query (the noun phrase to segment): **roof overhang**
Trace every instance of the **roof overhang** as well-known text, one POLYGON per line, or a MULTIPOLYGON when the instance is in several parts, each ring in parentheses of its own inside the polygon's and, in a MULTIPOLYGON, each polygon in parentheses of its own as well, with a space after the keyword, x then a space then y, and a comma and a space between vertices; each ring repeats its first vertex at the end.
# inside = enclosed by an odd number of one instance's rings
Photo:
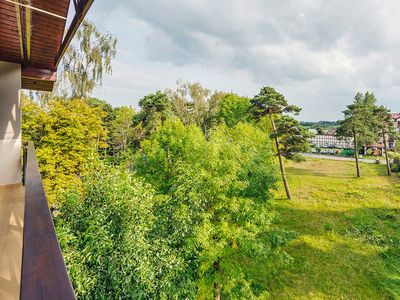
POLYGON ((83 20, 94 0, 72 0, 75 12, 70 25, 67 31, 65 29, 70 4, 70 0, 0 0, 0 61, 19 63, 22 68, 21 82, 22 88, 26 89, 46 91, 51 91, 56 80, 56 75, 57 67, 70 43, 79 26, 83 20))

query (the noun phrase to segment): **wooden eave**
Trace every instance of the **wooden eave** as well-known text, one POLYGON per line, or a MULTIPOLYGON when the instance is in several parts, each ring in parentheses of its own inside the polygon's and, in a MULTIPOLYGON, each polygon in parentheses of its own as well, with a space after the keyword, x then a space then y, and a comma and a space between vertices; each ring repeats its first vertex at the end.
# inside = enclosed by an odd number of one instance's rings
POLYGON ((64 38, 64 35, 68 11, 70 4, 70 0, 32 0, 28 2, 27 0, 0 0, 0 61, 3 61, 21 64, 22 68, 21 84, 24 89, 51 91, 55 82, 57 66, 74 35, 94 0, 72 0, 75 8, 75 14, 64 38))

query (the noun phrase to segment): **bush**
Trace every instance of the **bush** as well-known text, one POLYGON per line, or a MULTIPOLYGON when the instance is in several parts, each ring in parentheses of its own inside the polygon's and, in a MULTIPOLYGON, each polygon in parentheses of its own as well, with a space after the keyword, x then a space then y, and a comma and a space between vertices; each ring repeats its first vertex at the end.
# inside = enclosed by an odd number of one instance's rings
POLYGON ((193 268, 187 268, 187 262, 182 259, 176 249, 171 248, 166 241, 159 238, 156 232, 156 217, 154 212, 157 201, 152 188, 126 172, 108 170, 91 176, 85 180, 85 196, 73 191, 67 193, 55 223, 67 266, 77 297, 81 299, 154 299, 173 298, 178 299, 193 298, 195 290, 194 283, 197 275, 193 273, 193 268))
POLYGON ((400 153, 395 153, 393 156, 393 162, 391 166, 392 171, 395 172, 399 172, 400 170, 400 153))

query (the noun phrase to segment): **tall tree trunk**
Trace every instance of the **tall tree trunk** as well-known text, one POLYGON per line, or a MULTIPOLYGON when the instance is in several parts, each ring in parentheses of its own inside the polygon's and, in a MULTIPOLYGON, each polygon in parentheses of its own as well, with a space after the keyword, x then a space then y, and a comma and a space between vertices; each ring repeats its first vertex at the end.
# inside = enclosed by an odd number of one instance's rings
MULTIPOLYGON (((220 284, 218 282, 214 282, 214 299, 216 300, 220 300, 221 288, 220 284)), ((217 274, 219 273, 221 268, 220 264, 220 260, 218 258, 218 260, 214 262, 214 267, 215 271, 217 274)))
POLYGON ((357 138, 355 133, 353 134, 354 140, 354 145, 355 155, 356 169, 357 173, 357 177, 361 177, 360 167, 359 164, 358 149, 357 138))
POLYGON ((281 154, 279 141, 277 135, 276 137, 277 132, 275 123, 273 117, 272 113, 269 114, 273 130, 275 134, 275 141, 277 152, 278 157, 280 166, 281 174, 285 189, 286 193, 288 199, 291 200, 292 198, 289 186, 287 180, 283 162, 282 156, 281 154))
POLYGON ((383 139, 385 155, 387 170, 388 177, 389 176, 391 176, 391 171, 389 159, 388 154, 387 144, 386 140, 386 136, 385 132, 381 133, 383 134, 383 139))

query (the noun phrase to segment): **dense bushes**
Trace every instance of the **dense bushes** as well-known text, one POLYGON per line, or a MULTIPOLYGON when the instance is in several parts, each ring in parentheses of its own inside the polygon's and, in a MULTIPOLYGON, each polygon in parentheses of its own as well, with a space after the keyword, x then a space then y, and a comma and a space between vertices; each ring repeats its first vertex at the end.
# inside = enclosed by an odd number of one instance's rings
POLYGON ((187 268, 187 262, 180 258, 177 250, 169 246, 167 241, 156 234, 158 221, 155 208, 161 200, 154 196, 154 192, 151 187, 124 171, 104 170, 96 175, 92 175, 85 180, 85 196, 70 191, 66 196, 56 221, 56 226, 68 269, 78 298, 103 299, 160 299, 173 298, 178 299, 193 298, 194 289, 193 284, 196 274, 193 273, 194 268, 187 268))

